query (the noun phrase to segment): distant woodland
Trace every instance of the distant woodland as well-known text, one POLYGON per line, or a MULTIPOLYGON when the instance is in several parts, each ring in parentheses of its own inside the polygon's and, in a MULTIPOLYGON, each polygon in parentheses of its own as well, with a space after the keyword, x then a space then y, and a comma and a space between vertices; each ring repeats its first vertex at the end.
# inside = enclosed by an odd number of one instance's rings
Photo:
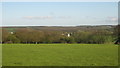
POLYGON ((32 44, 49 43, 75 43, 92 44, 99 44, 112 43, 119 44, 120 40, 119 34, 120 36, 119 26, 108 25, 104 25, 102 26, 77 26, 73 27, 71 26, 67 27, 61 26, 27 26, 21 27, 23 26, 19 27, 1 27, 2 33, 2 39, 1 43, 17 43, 32 44))

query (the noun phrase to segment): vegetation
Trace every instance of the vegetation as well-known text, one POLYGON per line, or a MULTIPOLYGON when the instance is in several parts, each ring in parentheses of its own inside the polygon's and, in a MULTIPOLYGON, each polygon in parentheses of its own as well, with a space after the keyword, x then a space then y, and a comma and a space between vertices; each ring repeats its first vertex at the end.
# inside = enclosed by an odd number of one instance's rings
POLYGON ((120 25, 119 25, 115 27, 114 30, 114 36, 116 41, 115 44, 120 44, 120 25))
POLYGON ((45 43, 78 43, 93 44, 97 44, 112 43, 116 43, 114 42, 119 41, 118 34, 118 32, 116 28, 110 27, 112 28, 107 28, 107 25, 106 28, 102 26, 101 27, 99 26, 94 26, 90 27, 89 25, 89 27, 87 26, 86 28, 81 26, 82 27, 73 27, 69 28, 67 27, 40 27, 18 28, 14 29, 16 28, 11 28, 12 30, 4 28, 2 30, 2 43, 26 43, 26 44, 30 43, 34 44, 45 43), (56 28, 56 30, 54 29, 56 28), (114 29, 115 28, 115 31, 114 29))
POLYGON ((108 44, 3 44, 2 48, 3 50, 3 62, 2 60, 3 65, 1 66, 117 66, 118 64, 118 46, 116 46, 108 44))
POLYGON ((3 43, 2 47, 2 66, 118 66, 118 46, 115 46, 115 44, 108 44, 110 43, 114 43, 119 44, 120 42, 120 40, 118 26, 113 27, 103 26, 83 26, 78 26, 76 27, 29 27, 21 28, 16 27, 4 28, 2 30, 2 39, 1 43, 3 43))

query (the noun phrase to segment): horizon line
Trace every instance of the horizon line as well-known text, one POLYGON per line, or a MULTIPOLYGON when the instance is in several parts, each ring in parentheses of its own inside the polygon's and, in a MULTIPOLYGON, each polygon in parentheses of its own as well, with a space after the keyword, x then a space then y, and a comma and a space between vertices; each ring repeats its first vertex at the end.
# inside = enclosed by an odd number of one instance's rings
POLYGON ((113 25, 79 25, 73 26, 75 25, 71 26, 69 26, 63 25, 65 26, 61 25, 57 25, 53 26, 55 25, 52 26, 48 25, 50 26, 46 25, 14 25, 4 26, 0 26, 1 27, 30 27, 34 26, 39 27, 37 26, 44 27, 71 27, 84 26, 115 26, 119 25, 118 23, 117 25, 115 24, 113 25))

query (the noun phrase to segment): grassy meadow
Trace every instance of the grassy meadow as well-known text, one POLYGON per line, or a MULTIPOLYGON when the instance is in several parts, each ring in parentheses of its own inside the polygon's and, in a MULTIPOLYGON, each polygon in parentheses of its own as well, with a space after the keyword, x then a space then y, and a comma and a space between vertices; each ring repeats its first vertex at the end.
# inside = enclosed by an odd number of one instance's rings
POLYGON ((3 54, 3 58, 2 65, 5 66, 117 66, 118 64, 118 46, 117 46, 113 44, 3 44, 2 46, 3 54))
POLYGON ((0 43, 0 67, 2 64, 2 45, 0 43))

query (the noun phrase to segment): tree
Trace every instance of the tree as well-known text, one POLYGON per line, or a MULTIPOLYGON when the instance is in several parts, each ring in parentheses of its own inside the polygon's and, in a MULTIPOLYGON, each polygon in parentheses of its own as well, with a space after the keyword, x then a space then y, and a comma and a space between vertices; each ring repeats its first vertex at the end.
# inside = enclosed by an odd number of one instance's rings
POLYGON ((28 31, 30 31, 26 28, 21 28, 23 29, 17 29, 15 33, 16 37, 20 39, 21 43, 28 43, 29 39, 29 35, 28 31))
POLYGON ((44 41, 46 43, 60 43, 60 38, 62 37, 61 33, 62 35, 62 32, 54 31, 44 31, 45 38, 44 41))
POLYGON ((7 42, 7 38, 10 34, 6 29, 2 29, 2 41, 3 43, 7 42))
POLYGON ((117 25, 114 29, 114 34, 115 40, 115 44, 120 44, 120 25, 117 25))
POLYGON ((80 31, 82 32, 77 31, 79 32, 75 32, 73 35, 73 37, 74 37, 76 42, 79 43, 88 43, 90 39, 89 36, 90 36, 90 32, 80 31))
POLYGON ((26 28, 22 29, 20 29, 16 30, 16 34, 15 32, 16 37, 20 39, 22 43, 37 43, 35 44, 39 43, 42 43, 44 40, 45 39, 44 32, 37 30, 30 29, 26 28))
POLYGON ((20 41, 17 37, 13 35, 9 35, 7 38, 7 41, 10 41, 12 43, 20 43, 20 41))

